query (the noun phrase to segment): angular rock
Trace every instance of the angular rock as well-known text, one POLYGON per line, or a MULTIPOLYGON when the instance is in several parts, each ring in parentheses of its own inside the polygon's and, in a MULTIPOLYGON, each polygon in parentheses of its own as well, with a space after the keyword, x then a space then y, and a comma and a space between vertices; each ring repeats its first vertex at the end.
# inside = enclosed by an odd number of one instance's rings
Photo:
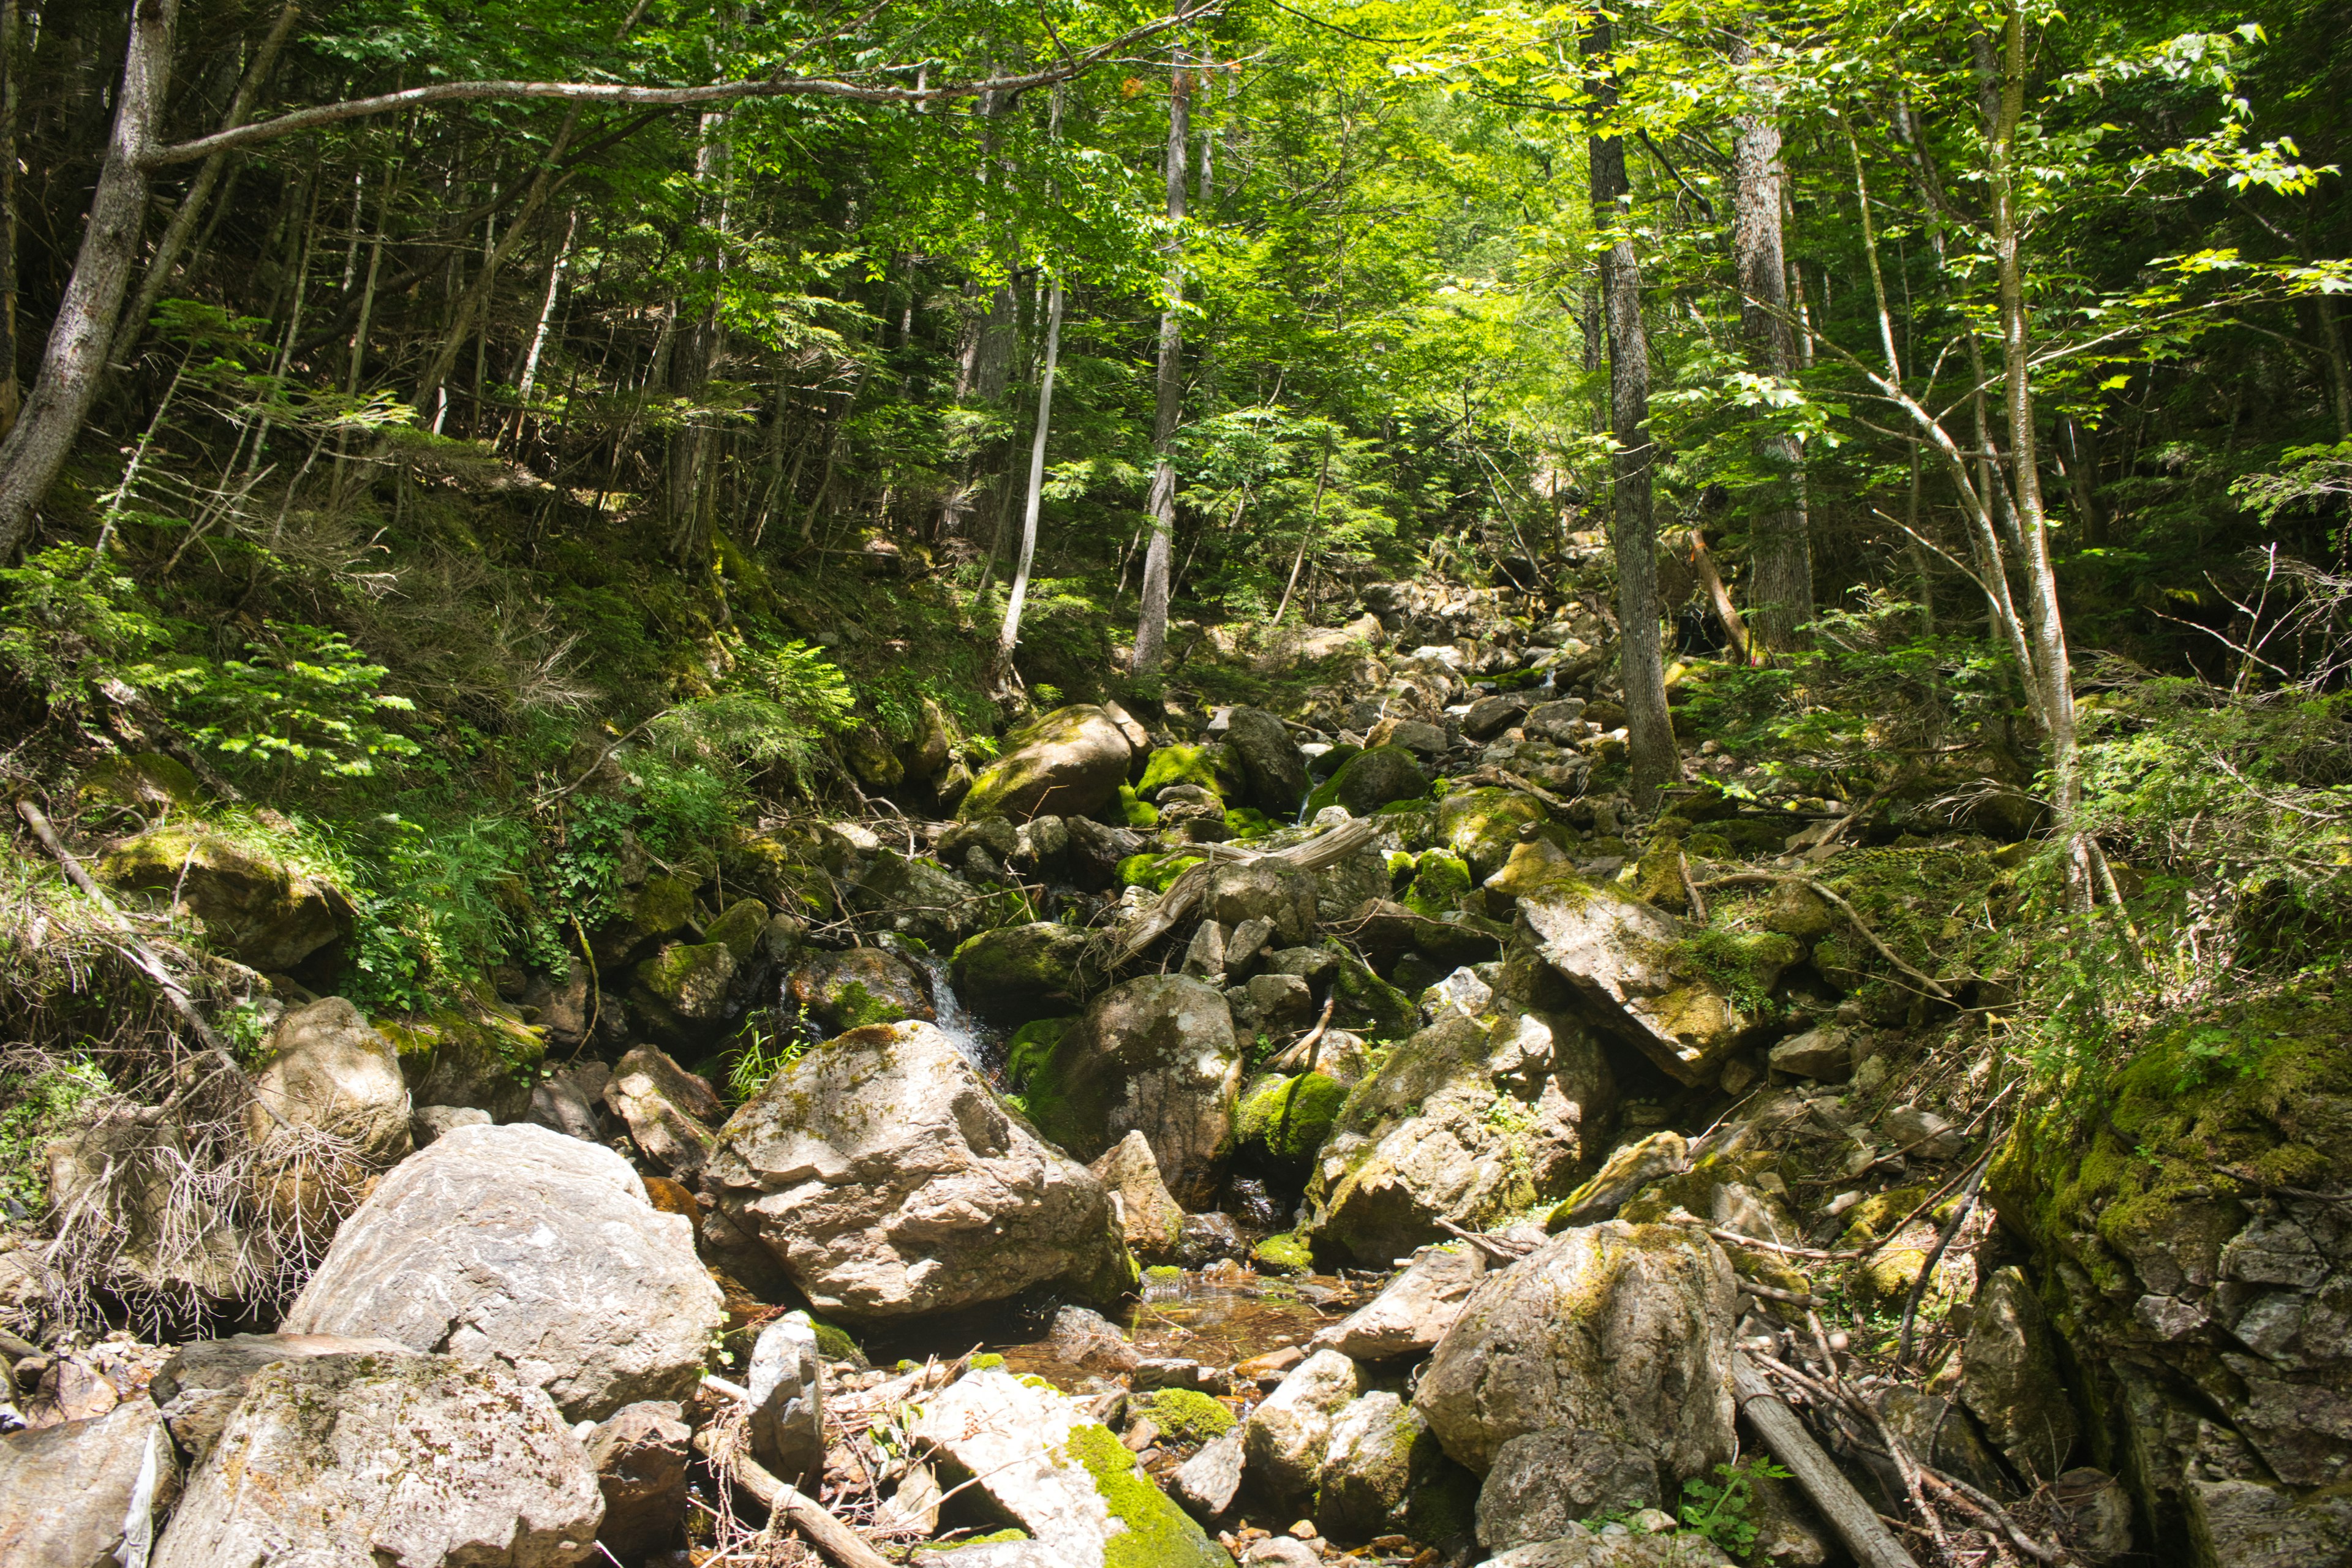
POLYGON ((1966 1141, 1958 1130, 1939 1115, 1906 1104, 1890 1110, 1880 1124, 1884 1136, 1896 1148, 1930 1160, 1954 1159, 1966 1150, 1966 1141))
POLYGON ((499 1363, 549 1394, 570 1420, 599 1420, 628 1403, 691 1396, 699 1380, 708 1341, 723 1319, 719 1291, 696 1257, 691 1221, 654 1210, 635 1173, 614 1152, 530 1125, 457 1128, 393 1171, 340 1231, 327 1256, 286 1317, 283 1331, 385 1338, 420 1352, 446 1352, 469 1363, 499 1363))
POLYGON ((663 1052, 647 1045, 630 1049, 617 1063, 603 1096, 606 1108, 627 1126, 634 1142, 649 1162, 684 1182, 692 1182, 699 1173, 716 1141, 711 1125, 724 1117, 724 1106, 705 1079, 687 1072, 663 1052))
POLYGON ((1335 1350, 1322 1348, 1284 1375, 1279 1388, 1253 1409, 1244 1425, 1248 1469, 1257 1485, 1280 1505, 1296 1508, 1312 1498, 1340 1410, 1364 1392, 1365 1377, 1358 1363, 1335 1350))
POLYGON ((1199 981, 1183 975, 1149 975, 1117 985, 1096 999, 1062 1037, 1046 1064, 1025 1079, 1024 1093, 1032 1118, 1043 1134, 1081 1159, 1097 1158, 1131 1130, 1144 1133, 1162 1178, 1180 1202, 1202 1203, 1218 1178, 1229 1149, 1240 1071, 1232 1012, 1223 995, 1199 981))
POLYGON ((681 932, 695 913, 695 884, 682 878, 652 875, 632 889, 624 889, 614 917, 598 928, 592 937, 593 954, 600 970, 619 970, 651 951, 658 943, 681 932))
POLYGON ((1078 704, 1051 712, 1004 736, 1003 754, 980 773, 958 809, 959 818, 968 821, 998 815, 1018 823, 1048 813, 1067 818, 1089 816, 1115 802, 1119 785, 1127 781, 1132 749, 1123 731, 1100 707, 1078 704))
POLYGON ((1578 1522, 1553 1541, 1517 1547, 1489 1559, 1484 1568, 1732 1568, 1732 1560, 1704 1536, 1686 1531, 1650 1533, 1633 1531, 1623 1524, 1608 1525, 1597 1532, 1578 1522))
POLYGON ((796 1485, 814 1485, 824 1470, 823 1370, 814 1322, 805 1311, 791 1311, 767 1324, 755 1341, 747 1373, 746 1386, 751 1397, 750 1434, 753 1456, 774 1475, 796 1485))
POLYGON ((1471 1291, 1486 1273, 1486 1254, 1466 1243, 1419 1248, 1407 1267, 1371 1300, 1346 1320, 1318 1331, 1311 1343, 1335 1349, 1360 1363, 1421 1356, 1434 1348, 1459 1315, 1471 1291))
POLYGON ((98 859, 97 877, 115 889, 171 898, 203 921, 209 947, 264 973, 289 971, 348 933, 353 911, 346 897, 331 885, 295 870, 266 854, 205 831, 167 825, 115 844, 98 859))
POLYGON ((1119 1142, 1090 1165, 1091 1172, 1111 1194, 1127 1245, 1140 1258, 1156 1262, 1173 1257, 1180 1245, 1185 1215, 1181 1206, 1166 1190, 1144 1133, 1130 1130, 1119 1142))
POLYGON ((2053 1510, 2063 1521, 2065 1537, 2095 1562, 2120 1555, 2131 1550, 2133 1538, 2131 1500, 2117 1479, 2097 1468, 2085 1467, 2064 1472, 2055 1480, 2049 1494, 2053 1510))
POLYGON ((1090 941, 1090 933, 1079 927, 1049 922, 1035 922, 982 931, 955 948, 950 972, 958 997, 973 1012, 989 1020, 1013 1023, 1067 1014, 1074 1007, 1078 963, 1090 941))
POLYGON ((2306 1498, 2252 1480, 2191 1479, 2184 1485, 2189 1533, 2188 1560, 2198 1568, 2338 1568, 2352 1561, 2352 1499, 2326 1491, 2306 1498))
POLYGON ((1475 1531, 1480 1543, 1496 1551, 1559 1538, 1580 1521, 1604 1511, 1622 1511, 1654 1505, 1664 1498, 1655 1459, 1649 1453, 1602 1432, 1554 1426, 1525 1433, 1501 1445, 1479 1491, 1475 1531))
POLYGON ((1226 973, 1226 930, 1214 920, 1202 920, 1187 947, 1181 972, 1214 985, 1223 984, 1226 973))
POLYGON ((1473 703, 1461 720, 1464 734, 1482 742, 1517 722, 1528 710, 1528 702, 1525 697, 1511 693, 1486 696, 1473 703))
POLYGON ((1258 918, 1271 921, 1272 940, 1283 947, 1306 943, 1314 934, 1318 916, 1314 877, 1308 873, 1261 861, 1219 865, 1211 871, 1202 897, 1202 913, 1231 929, 1258 918))
POLYGON ((1832 1083, 1842 1082, 1852 1074, 1853 1052, 1847 1031, 1834 1025, 1824 1025, 1774 1045, 1769 1053, 1769 1064, 1774 1071, 1832 1083))
MULTIPOLYGON (((489 1112, 476 1107, 426 1105, 415 1107, 412 1111, 410 1121, 413 1146, 419 1149, 428 1146, 457 1126, 492 1126, 493 1120, 489 1112)), ((538 1099, 538 1090, 534 1090, 534 1106, 538 1099)), ((546 1125, 535 1121, 534 1124, 546 1125)))
POLYGON ((185 1345, 155 1373, 148 1391, 152 1402, 160 1408, 173 1438, 194 1467, 208 1455, 254 1374, 279 1362, 343 1354, 400 1355, 415 1353, 392 1341, 281 1333, 237 1335, 185 1345))
POLYGON ((1370 1393, 1344 1406, 1334 1419, 1327 1449, 1318 1471, 1314 1516, 1321 1530, 1346 1536, 1369 1537, 1404 1524, 1404 1509, 1411 1492, 1443 1462, 1442 1451, 1424 1418, 1396 1393, 1384 1390, 1370 1393))
POLYGON ((356 1354, 280 1363, 257 1374, 210 1457, 193 1475, 155 1558, 156 1568, 256 1568, 270 1563, 331 1568, 380 1568, 384 1563, 532 1568, 578 1563, 589 1554, 604 1510, 597 1478, 577 1439, 545 1394, 499 1368, 442 1356, 356 1354))
POLYGON ((860 924, 866 930, 891 931, 919 940, 934 951, 950 951, 971 930, 980 914, 980 899, 971 886, 927 859, 910 859, 893 850, 882 849, 873 854, 845 898, 848 907, 862 917, 860 924))
POLYGON ((179 1489, 181 1477, 173 1445, 153 1403, 134 1398, 95 1418, 70 1421, 0 1436, 0 1561, 30 1568, 108 1568, 117 1563, 142 1562, 179 1489))
POLYGON ((1283 721, 1262 709, 1237 707, 1230 711, 1224 742, 1244 774, 1249 803, 1276 820, 1286 821, 1296 814, 1307 793, 1308 784, 1305 761, 1283 721))
POLYGON ((999 1512, 1061 1555, 1069 1568, 1105 1568, 1108 1563, 1149 1563, 1154 1568, 1222 1568, 1229 1560, 1173 1502, 1135 1468, 1133 1457, 1108 1429, 1083 1419, 1074 1403, 1048 1387, 1031 1385, 1000 1368, 972 1372, 926 1402, 910 1436, 932 1444, 974 1479, 999 1512))
POLYGON ((722 1211, 768 1249, 820 1312, 865 1321, 898 1318, 1002 1300, 1038 1284, 1056 1283, 1087 1299, 1104 1299, 1125 1288, 1132 1270, 1101 1184, 1007 1111, 948 1037, 930 1024, 907 1023, 851 1030, 787 1065, 725 1124, 703 1180, 722 1211))
POLYGON ((650 1401, 630 1405, 594 1427, 585 1441, 587 1458, 596 1476, 605 1511, 595 1539, 620 1561, 632 1562, 671 1547, 680 1541, 688 1507, 688 1476, 691 1455, 691 1429, 683 1419, 683 1407, 676 1402, 650 1401))
POLYGON ((605 1074, 605 1083, 591 1092, 585 1080, 577 1074, 561 1074, 534 1087, 530 1106, 521 1120, 587 1142, 601 1142, 604 1131, 599 1108, 604 1087, 609 1087, 610 1074, 605 1074))
POLYGON ((2053 1479, 2063 1469, 2078 1434, 2074 1412, 2059 1373, 2053 1337, 2041 1304, 2021 1271, 2012 1267, 1995 1271, 1979 1290, 1962 1352, 1961 1402, 1983 1423, 1988 1438, 2030 1480, 2053 1479))
POLYGON ((1546 1229, 1555 1233, 1611 1218, 1620 1207, 1652 1183, 1685 1171, 1688 1162, 1688 1145, 1681 1134, 1671 1130, 1663 1130, 1614 1150, 1598 1173, 1566 1198, 1548 1219, 1546 1229))
POLYGON ((1614 1221, 1568 1232, 1521 1260, 1485 1279, 1435 1351, 1414 1398, 1453 1459, 1483 1475, 1511 1438, 1548 1427, 1598 1430, 1655 1458, 1664 1480, 1677 1483, 1729 1458, 1734 1450, 1729 1365, 1735 1275, 1714 1243, 1674 1226, 1634 1226, 1614 1221))
POLYGON ((908 1020, 937 1021, 929 977, 914 964, 880 947, 859 947, 839 952, 812 952, 799 961, 785 981, 785 998, 830 1032, 908 1020))
POLYGON ((1231 1512, 1239 1495, 1245 1470, 1244 1430, 1238 1426, 1206 1444, 1179 1468, 1170 1487, 1171 1495, 1195 1519, 1208 1525, 1223 1520, 1231 1512))
POLYGON ((1710 1077, 1741 1041, 1749 1026, 1719 988, 1704 977, 1680 978, 1668 966, 1668 955, 1680 933, 1676 920, 1612 889, 1589 885, 1570 873, 1556 872, 1548 881, 1518 892, 1518 915, 1540 944, 1543 956, 1619 1032, 1680 1083, 1699 1083, 1710 1077))

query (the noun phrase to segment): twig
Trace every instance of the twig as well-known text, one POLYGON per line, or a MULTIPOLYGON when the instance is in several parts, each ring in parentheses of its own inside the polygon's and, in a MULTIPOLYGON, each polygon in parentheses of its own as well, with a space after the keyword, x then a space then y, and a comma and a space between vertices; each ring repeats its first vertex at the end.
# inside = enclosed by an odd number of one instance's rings
POLYGON ((1850 1261, 1867 1256, 1861 1250, 1831 1251, 1790 1246, 1760 1239, 1713 1226, 1706 1226, 1707 1234, 1718 1240, 1755 1249, 1819 1261, 1850 1261))
POLYGON ((1689 905, 1691 918, 1701 926, 1706 924, 1709 917, 1705 899, 1692 874, 1687 855, 1678 851, 1677 859, 1680 877, 1689 905))
POLYGON ((1533 1248, 1522 1248, 1497 1237, 1473 1233, 1440 1216, 1434 1221, 1440 1228, 1498 1258, 1516 1261, 1527 1256, 1533 1248))
POLYGON ((1803 885, 1839 911, 1883 960, 1938 1000, 1949 1003, 1954 999, 1942 984, 1916 968, 1884 942, 1848 900, 1818 879, 1801 875, 1764 872, 1741 872, 1713 879, 1697 886, 1708 889, 1744 885, 1803 885))
MULTIPOLYGON (((694 1435, 693 1445, 718 1467, 721 1473, 788 1522, 840 1568, 895 1568, 884 1555, 815 1500, 719 1439, 716 1427, 706 1427, 694 1435)), ((738 1393, 730 1384, 726 1391, 738 1393)))
POLYGON ((1992 1159, 1990 1152, 1979 1161, 1968 1180, 1954 1212, 1941 1230, 1911 1287, 1902 1313, 1895 1362, 1898 1368, 1908 1362, 1916 1312, 1939 1261, 1961 1228, 1975 1205, 1976 1196, 1992 1159))

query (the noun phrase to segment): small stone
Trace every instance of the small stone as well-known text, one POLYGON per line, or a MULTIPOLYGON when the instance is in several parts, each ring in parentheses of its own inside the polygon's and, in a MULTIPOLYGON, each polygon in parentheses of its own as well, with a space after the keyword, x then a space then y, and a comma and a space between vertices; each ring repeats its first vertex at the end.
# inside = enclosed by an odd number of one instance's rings
POLYGON ((806 1311, 792 1311, 768 1324, 755 1341, 746 1381, 751 1398, 751 1434, 754 1456, 779 1478, 796 1482, 821 1475, 824 1452, 822 1410, 822 1369, 814 1324, 806 1311))
POLYGON ((1853 1055, 1846 1031, 1835 1026, 1818 1027, 1772 1046, 1768 1058, 1773 1071, 1829 1082, 1842 1081, 1852 1072, 1853 1055))
POLYGON ((1884 1135, 1899 1149, 1928 1159, 1940 1160, 1955 1158, 1967 1147, 1964 1137, 1941 1116, 1906 1104, 1891 1110, 1881 1123, 1884 1135))

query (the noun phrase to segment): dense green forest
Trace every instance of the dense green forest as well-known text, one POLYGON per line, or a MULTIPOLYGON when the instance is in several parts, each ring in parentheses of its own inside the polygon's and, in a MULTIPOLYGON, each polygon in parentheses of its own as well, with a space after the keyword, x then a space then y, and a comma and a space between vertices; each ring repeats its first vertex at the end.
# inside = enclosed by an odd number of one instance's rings
MULTIPOLYGON (((31 1363, 121 1329, 158 1344, 297 1322, 339 1226, 417 1154, 325 1122, 288 1155, 289 1020, 339 997, 390 1041, 412 1102, 551 1125, 533 1096, 594 1064, 582 1115, 677 1198, 740 1330, 790 1304, 859 1328, 919 1314, 840 1293, 729 1194, 738 1132, 859 1026, 971 1019, 972 1069, 1041 1147, 1104 1164, 1120 972, 1213 977, 1239 1041, 1208 1163, 1145 1129, 1175 1217, 1227 1215, 1251 1273, 1387 1269, 1423 1245, 1526 1227, 1711 1226, 1765 1311, 1803 1312, 1779 1390, 1905 1535, 1879 1557, 1807 1481, 1824 1556, 1757 1546, 1773 1475, 1658 1446, 1646 1501, 1746 1561, 2352 1563, 2352 1350, 2344 1336, 2352 837, 2352 27, 2317 0, 2199 8, 2160 0, 1631 0, 1620 5, 926 0, 861 9, 661 0, 0 0, 0 755, 17 852, 0 871, 0 1318, 31 1363), (1449 1005, 1464 1017, 1578 1017, 1614 1042, 1580 1142, 1499 1196, 1412 1196, 1412 1223, 1360 1218, 1363 1149, 1434 1117, 1449 1005), (1867 1419, 1840 1371, 1950 1398, 2009 1273, 2073 1413, 2051 1454, 1968 1393, 1982 1472, 1867 1419), (1761 1172, 1726 1119, 1797 1148, 1753 1096, 1843 1086, 1844 1144, 1761 1172), (1589 897, 1637 910, 1607 946, 1673 981, 1596 978, 1559 923, 1589 897), (698 1139, 690 1161, 614 1098, 642 1050, 698 1139), (1311 913, 1227 901, 1219 866, 1270 854, 1311 913), (2102 1544, 2060 1475, 2117 1475, 2126 1544, 2102 1544), (1754 1188, 1804 1215, 1755 1252, 1720 1194, 1754 1188), (1817 1070, 1788 1046, 1841 1028, 1890 1042, 1817 1070), (1853 1131, 1892 1106, 1956 1135, 1853 1131), (1225 962, 1259 912, 1280 940, 1225 962), (1352 1029, 1358 1077, 1318 1054, 1352 1029)), ((1444 1348, 1408 1387, 1446 1457, 1372 1516, 1286 1493, 1251 1426, 1252 1509, 1176 1518, 1202 1552, 1242 1552, 1303 1512, 1325 1537, 1483 1562, 1503 1460, 1446 1413, 1444 1348)), ((1550 1103, 1494 1068, 1453 1169, 1550 1103)))

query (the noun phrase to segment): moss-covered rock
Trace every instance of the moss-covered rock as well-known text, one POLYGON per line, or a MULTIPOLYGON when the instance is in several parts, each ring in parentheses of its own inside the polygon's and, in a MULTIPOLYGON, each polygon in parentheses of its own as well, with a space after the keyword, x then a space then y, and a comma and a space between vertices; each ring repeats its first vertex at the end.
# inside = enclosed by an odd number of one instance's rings
POLYGON ((1003 753, 982 771, 957 808, 961 820, 1001 815, 1019 823, 1039 815, 1089 816, 1110 807, 1128 774, 1133 750, 1121 728, 1098 706, 1076 705, 1052 711, 1005 736, 1003 753))
POLYGON ((971 886, 927 859, 913 859, 887 848, 873 853, 848 892, 847 902, 866 928, 913 937, 935 950, 948 950, 976 924, 982 902, 971 886))
POLYGON ((1307 802, 1309 815, 1333 805, 1341 805, 1356 816, 1369 816, 1393 803, 1415 801, 1429 792, 1430 781, 1418 758, 1402 746, 1380 746, 1350 757, 1313 791, 1307 802))
POLYGON ((262 846, 194 827, 169 825, 110 845, 96 862, 97 879, 121 890, 171 899, 203 921, 208 944, 224 954, 265 973, 291 970, 349 934, 352 908, 341 890, 262 846))
POLYGON ((1124 826, 1142 832, 1158 826, 1160 814, 1155 805, 1140 799, 1131 786, 1121 784, 1118 790, 1118 816, 1124 826))
POLYGON ((1037 1070, 1050 1062, 1058 1044, 1076 1019, 1066 1016, 1039 1019, 1024 1025, 1013 1033, 1008 1043, 1004 1071, 1006 1081, 1016 1092, 1025 1091, 1026 1086, 1037 1070))
POLYGON ((546 1047, 541 1034, 505 1009, 468 1000, 443 1012, 395 1020, 377 1020, 376 1028, 393 1043, 414 1104, 467 1107, 486 1110, 499 1123, 515 1120, 528 1108, 546 1047))
POLYGON ((1550 823, 1547 807, 1528 795, 1502 787, 1484 787, 1450 793, 1437 806, 1437 831, 1442 843, 1468 863, 1474 874, 1483 879, 1503 868, 1526 828, 1544 829, 1550 823))
POLYGON ((1181 1443, 1198 1446, 1232 1430, 1238 1422, 1233 1412, 1213 1396, 1192 1389, 1168 1388, 1154 1392, 1144 1404, 1145 1411, 1162 1434, 1181 1443))
POLYGON ((1404 993, 1383 980, 1366 964, 1345 949, 1335 949, 1336 964, 1332 983, 1335 1024, 1375 1041, 1401 1040, 1419 1027, 1419 1010, 1404 993))
POLYGON ((1424 852, 1418 858, 1412 883, 1401 901, 1417 913, 1435 919, 1454 912, 1474 884, 1469 866, 1461 857, 1437 849, 1424 852))
POLYGON ((770 915, 764 901, 754 898, 738 899, 703 930, 703 942, 725 946, 739 967, 751 963, 757 953, 759 943, 768 926, 770 915))
POLYGON ((1310 1245, 1294 1233, 1281 1233, 1265 1237, 1253 1247, 1252 1257, 1257 1267, 1266 1272, 1286 1275, 1307 1275, 1314 1272, 1314 1262, 1310 1245))
POLYGON ((906 960, 880 948, 866 947, 836 952, 813 952, 800 958, 785 980, 785 999, 828 1032, 838 1033, 867 1026, 908 1020, 935 1021, 936 1012, 928 974, 906 960))
POLYGON ((1270 1074, 1257 1079, 1242 1097, 1235 1117, 1235 1141, 1245 1157, 1253 1157, 1278 1169, 1303 1170, 1328 1136, 1347 1090, 1333 1079, 1317 1071, 1292 1077, 1270 1074))
POLYGON ((693 944, 671 943, 635 967, 634 981, 644 993, 679 1018, 698 1024, 715 1023, 725 1016, 728 995, 738 965, 730 947, 721 941, 693 944))
POLYGON ((1029 1069, 1020 1087, 1031 1117, 1043 1135, 1083 1161, 1097 1159, 1132 1130, 1143 1132, 1169 1191, 1192 1209, 1202 1207, 1231 1152, 1232 1120, 1240 1071, 1231 1009, 1223 995, 1193 977, 1171 974, 1132 979, 1100 994, 1057 1041, 1048 1060, 1029 1069))
POLYGON ((1065 1012, 1074 1003, 1079 964, 1090 940, 1087 931, 1051 922, 1034 922, 981 932, 966 941, 954 951, 950 970, 957 994, 978 1015, 992 1021, 1021 1022, 1065 1012))
POLYGON ((83 772, 78 794, 84 802, 185 810, 194 808, 200 798, 198 781, 187 766, 161 752, 147 752, 104 758, 83 772))
POLYGON ((1134 792, 1142 799, 1156 802, 1161 790, 1171 785, 1190 784, 1205 789, 1223 802, 1238 798, 1241 780, 1230 756, 1221 746, 1181 744, 1156 749, 1150 755, 1134 792))
POLYGON ((1119 887, 1142 886, 1155 892, 1162 892, 1189 868, 1203 862, 1205 857, 1179 851, 1171 853, 1144 852, 1122 858, 1117 864, 1116 876, 1119 887))

